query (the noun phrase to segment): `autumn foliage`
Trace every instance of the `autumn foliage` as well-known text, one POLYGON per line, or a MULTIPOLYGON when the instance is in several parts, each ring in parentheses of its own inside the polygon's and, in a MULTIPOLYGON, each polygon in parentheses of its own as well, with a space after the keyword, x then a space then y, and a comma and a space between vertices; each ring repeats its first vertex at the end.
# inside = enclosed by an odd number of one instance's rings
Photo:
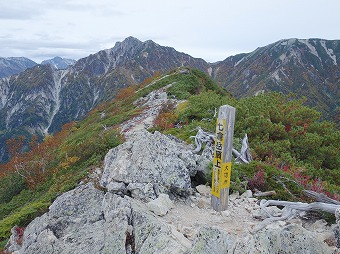
POLYGON ((126 99, 132 97, 135 93, 135 88, 132 86, 128 86, 130 87, 122 88, 122 89, 118 91, 117 95, 114 97, 118 100, 126 99))
POLYGON ((28 152, 22 153, 22 147, 24 143, 25 138, 22 136, 15 138, 7 140, 7 144, 11 159, 8 163, 0 166, 0 171, 3 172, 3 175, 10 173, 16 173, 24 178, 29 188, 33 189, 36 185, 44 181, 49 173, 48 168, 55 158, 55 152, 58 147, 68 134, 74 123, 72 122, 63 126, 62 130, 53 136, 46 136, 42 143, 38 143, 38 138, 34 136, 29 143, 30 149, 28 152))
POLYGON ((162 108, 161 108, 159 113, 154 122, 156 129, 163 131, 168 129, 173 128, 178 118, 178 117, 174 110, 175 108, 175 104, 171 103, 165 103, 167 104, 163 104, 162 108))
POLYGON ((147 78, 140 84, 140 88, 144 87, 149 84, 153 81, 159 78, 160 76, 160 72, 158 71, 156 71, 151 77, 147 78))

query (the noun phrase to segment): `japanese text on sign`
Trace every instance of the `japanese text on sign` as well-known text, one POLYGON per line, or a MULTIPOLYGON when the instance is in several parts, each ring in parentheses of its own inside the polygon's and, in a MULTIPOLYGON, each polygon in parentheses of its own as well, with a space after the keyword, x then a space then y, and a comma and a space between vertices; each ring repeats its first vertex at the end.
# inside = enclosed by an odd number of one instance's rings
POLYGON ((224 151, 224 140, 226 124, 226 120, 224 119, 218 119, 217 122, 216 127, 216 131, 215 146, 213 163, 212 182, 212 195, 217 196, 215 197, 220 197, 220 189, 225 187, 228 183, 228 180, 225 179, 225 176, 228 176, 228 171, 230 175, 230 171, 226 170, 226 167, 230 169, 231 164, 230 166, 228 163, 222 163, 223 159, 224 151))

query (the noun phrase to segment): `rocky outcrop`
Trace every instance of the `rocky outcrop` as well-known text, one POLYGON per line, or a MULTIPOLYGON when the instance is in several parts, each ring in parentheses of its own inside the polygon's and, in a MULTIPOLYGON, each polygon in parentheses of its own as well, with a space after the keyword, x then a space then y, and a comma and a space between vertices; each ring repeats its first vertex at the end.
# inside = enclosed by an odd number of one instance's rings
POLYGON ((104 171, 100 183, 102 187, 113 189, 109 186, 117 185, 117 183, 124 183, 127 190, 131 192, 132 196, 144 200, 148 200, 153 199, 161 193, 171 193, 177 195, 182 195, 191 191, 191 179, 197 172, 197 161, 199 156, 192 153, 191 147, 179 140, 171 136, 167 136, 157 132, 153 134, 143 130, 135 133, 128 141, 121 145, 110 150, 107 154, 104 161, 104 171))
MULTIPOLYGON (((149 210, 149 206, 145 203, 127 196, 121 196, 95 188, 92 183, 86 183, 58 197, 43 216, 37 218, 28 225, 24 232, 21 245, 17 243, 14 233, 6 248, 14 254, 35 253, 59 253, 174 253, 206 254, 233 253, 312 253, 319 254, 336 253, 336 246, 330 247, 325 243, 330 241, 331 237, 324 237, 331 232, 320 220, 303 227, 301 221, 296 219, 288 223, 282 222, 273 223, 261 230, 254 232, 246 228, 245 219, 252 220, 251 212, 259 208, 254 198, 237 196, 230 202, 230 210, 222 213, 216 213, 209 208, 201 209, 194 205, 185 205, 190 200, 195 199, 191 196, 184 200, 175 199, 171 214, 159 217, 149 210), (191 227, 185 226, 178 227, 181 220, 196 221, 191 227), (246 218, 240 219, 244 211, 250 215, 246 218)), ((162 194, 161 197, 169 201, 166 195, 162 194)), ((195 196, 201 196, 197 192, 195 196)))
POLYGON ((105 193, 96 188, 90 183, 79 187, 58 197, 50 207, 49 212, 31 222, 25 230, 24 239, 22 246, 7 246, 15 253, 100 253, 155 253, 157 249, 161 253, 183 253, 190 248, 191 244, 184 236, 172 230, 170 226, 165 225, 158 220, 156 216, 149 212, 145 205, 127 196, 123 197, 113 194, 109 192, 105 193))
MULTIPOLYGON (((200 156, 192 153, 192 147, 173 137, 156 132, 150 133, 144 130, 156 115, 153 111, 143 112, 143 117, 137 119, 141 126, 126 123, 122 129, 126 135, 127 141, 108 152, 105 158, 103 171, 97 168, 90 178, 94 182, 99 181, 100 190, 92 183, 82 184, 76 188, 58 197, 50 207, 48 212, 32 221, 26 228, 23 236, 19 237, 15 228, 6 249, 15 254, 38 253, 100 253, 165 253, 215 254, 224 253, 244 254, 249 253, 336 253, 338 241, 338 227, 328 227, 324 221, 307 222, 300 219, 273 222, 258 231, 253 230, 268 215, 259 207, 257 199, 252 197, 251 191, 247 191, 241 195, 234 193, 230 195, 228 210, 219 213, 210 209, 210 187, 201 185, 195 187, 193 183, 199 173, 203 173, 212 151, 207 148, 200 156)), ((160 91, 164 96, 155 96, 142 103, 150 103, 151 110, 157 107, 159 100, 166 101, 166 96, 160 91)), ((268 211, 273 215, 282 214, 284 210, 274 207, 268 211)))

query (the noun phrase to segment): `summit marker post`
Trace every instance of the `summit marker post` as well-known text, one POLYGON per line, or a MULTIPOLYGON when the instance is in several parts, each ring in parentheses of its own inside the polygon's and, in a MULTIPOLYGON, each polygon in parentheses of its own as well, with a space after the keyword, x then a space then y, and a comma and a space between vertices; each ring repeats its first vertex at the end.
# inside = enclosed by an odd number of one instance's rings
POLYGON ((232 150, 233 136, 234 132, 235 114, 235 108, 228 105, 220 106, 216 127, 215 147, 214 152, 213 166, 212 181, 212 186, 211 207, 216 211, 223 211, 228 208, 229 194, 230 180, 231 170, 232 150))

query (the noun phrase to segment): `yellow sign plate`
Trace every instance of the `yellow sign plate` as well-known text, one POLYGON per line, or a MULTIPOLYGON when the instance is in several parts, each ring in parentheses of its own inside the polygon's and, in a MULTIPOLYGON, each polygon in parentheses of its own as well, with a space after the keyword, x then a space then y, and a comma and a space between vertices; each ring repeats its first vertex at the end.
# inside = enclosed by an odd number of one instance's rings
POLYGON ((220 196, 220 188, 219 183, 220 185, 220 170, 214 165, 217 165, 219 159, 215 158, 214 157, 213 163, 212 180, 212 192, 211 190, 212 195, 213 195, 219 198, 220 196))
POLYGON ((222 163, 222 165, 220 173, 220 183, 219 185, 221 189, 225 188, 229 188, 230 186, 231 167, 231 162, 225 162, 227 163, 222 163))
POLYGON ((216 197, 220 198, 220 191, 222 188, 226 188, 230 186, 230 178, 231 162, 226 163, 222 163, 224 156, 224 147, 225 139, 226 119, 217 119, 216 125, 216 129, 215 146, 213 163, 212 182, 212 195, 216 196, 216 197))

